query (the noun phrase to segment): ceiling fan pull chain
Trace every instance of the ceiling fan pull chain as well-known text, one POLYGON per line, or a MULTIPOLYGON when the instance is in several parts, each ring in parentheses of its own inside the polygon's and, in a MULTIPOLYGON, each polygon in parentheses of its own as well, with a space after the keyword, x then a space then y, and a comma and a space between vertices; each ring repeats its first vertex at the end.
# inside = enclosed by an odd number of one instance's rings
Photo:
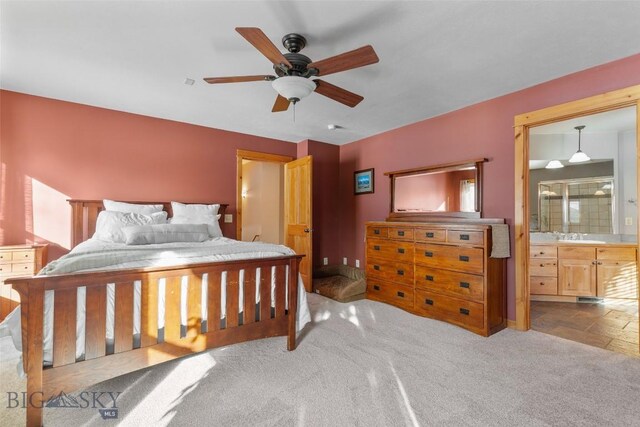
POLYGON ((295 119, 296 115, 295 117, 296 107, 296 103, 294 100, 293 105, 293 121, 295 124, 295 119))

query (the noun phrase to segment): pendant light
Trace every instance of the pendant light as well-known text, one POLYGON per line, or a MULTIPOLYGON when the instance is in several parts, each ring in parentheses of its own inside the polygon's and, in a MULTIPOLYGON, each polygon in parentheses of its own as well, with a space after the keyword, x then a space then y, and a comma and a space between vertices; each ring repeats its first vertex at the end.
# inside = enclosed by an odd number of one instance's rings
POLYGON ((571 158, 569 159, 569 163, 578 163, 585 162, 591 160, 590 157, 581 150, 581 131, 586 127, 583 125, 579 126, 576 126, 575 129, 578 130, 579 134, 579 139, 578 143, 579 143, 577 152, 573 154, 571 158))
POLYGON ((558 160, 552 160, 548 162, 548 164, 544 167, 547 169, 555 169, 562 168, 565 166, 558 160))

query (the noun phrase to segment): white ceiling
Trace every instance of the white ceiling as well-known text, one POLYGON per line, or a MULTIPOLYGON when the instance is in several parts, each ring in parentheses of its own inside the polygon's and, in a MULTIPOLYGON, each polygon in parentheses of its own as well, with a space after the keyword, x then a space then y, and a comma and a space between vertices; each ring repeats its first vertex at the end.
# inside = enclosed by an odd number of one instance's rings
POLYGON ((580 70, 640 52, 640 2, 584 1, 525 2, 453 1, 284 1, 280 2, 194 1, 0 1, 0 87, 9 90, 295 142, 307 139, 342 144, 428 118, 580 70), (200 79, 207 76, 272 74, 271 63, 233 30, 238 26, 259 26, 279 48, 282 35, 297 31, 307 37, 308 45, 302 52, 316 61, 371 43, 381 60, 377 64, 328 76, 324 80, 366 97, 354 110, 314 93, 297 104, 295 124, 291 112, 270 113, 276 94, 268 82, 208 85, 200 79), (344 128, 331 132, 325 127, 331 122, 344 128), (197 80, 194 86, 183 85, 185 77, 197 80))

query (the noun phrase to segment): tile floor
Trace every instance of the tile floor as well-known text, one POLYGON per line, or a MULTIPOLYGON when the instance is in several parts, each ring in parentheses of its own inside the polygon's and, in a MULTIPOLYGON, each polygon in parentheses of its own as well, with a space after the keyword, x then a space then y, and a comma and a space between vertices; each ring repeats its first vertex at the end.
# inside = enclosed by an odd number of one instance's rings
POLYGON ((638 302, 634 300, 606 300, 602 303, 574 303, 531 301, 531 328, 537 331, 598 347, 634 356, 640 357, 639 346, 639 327, 638 302))

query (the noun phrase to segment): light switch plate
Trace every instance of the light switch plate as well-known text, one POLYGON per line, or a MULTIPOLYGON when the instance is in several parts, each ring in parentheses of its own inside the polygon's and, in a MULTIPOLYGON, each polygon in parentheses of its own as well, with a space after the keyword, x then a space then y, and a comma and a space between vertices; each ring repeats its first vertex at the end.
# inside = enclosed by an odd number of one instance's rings
POLYGON ((233 221, 233 215, 231 214, 225 214, 224 217, 224 222, 227 223, 232 223, 233 221))
POLYGON ((355 267, 358 268, 360 267, 360 262, 357 258, 355 261, 355 267))
POLYGON ((343 264, 346 265, 347 265, 348 261, 347 262, 347 257, 344 257, 343 260, 343 264))
POLYGON ((625 217, 625 225, 629 226, 634 224, 633 223, 632 217, 625 217))
POLYGON ((328 257, 324 257, 323 260, 323 265, 328 265, 328 257))

